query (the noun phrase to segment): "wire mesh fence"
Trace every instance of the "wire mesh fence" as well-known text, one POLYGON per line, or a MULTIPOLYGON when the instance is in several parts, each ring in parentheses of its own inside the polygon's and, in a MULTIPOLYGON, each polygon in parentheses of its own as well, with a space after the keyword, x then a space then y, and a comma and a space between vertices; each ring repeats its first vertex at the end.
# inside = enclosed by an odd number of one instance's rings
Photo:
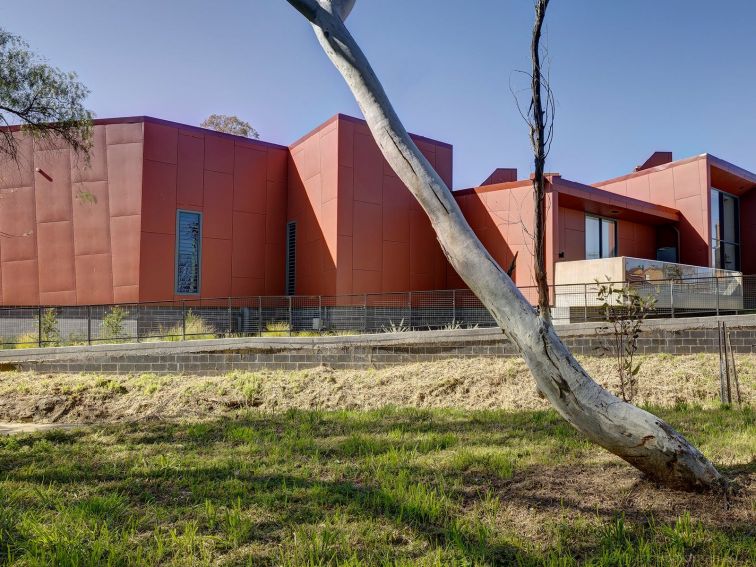
MULTIPOLYGON (((252 336, 307 336, 494 327, 496 323, 490 313, 469 289, 444 290, 332 296, 265 296, 185 299, 171 301, 110 305, 20 307, 0 306, 0 334, 3 348, 20 348, 93 344, 107 342, 166 341, 252 336)), ((655 307, 650 317, 671 319, 680 317, 756 313, 756 276, 736 276, 616 282, 614 286, 632 286, 640 294, 655 298, 655 307)), ((550 291, 553 317, 556 324, 604 320, 604 310, 597 283, 553 286, 550 291)), ((522 293, 531 304, 537 304, 536 288, 521 288, 522 293)))

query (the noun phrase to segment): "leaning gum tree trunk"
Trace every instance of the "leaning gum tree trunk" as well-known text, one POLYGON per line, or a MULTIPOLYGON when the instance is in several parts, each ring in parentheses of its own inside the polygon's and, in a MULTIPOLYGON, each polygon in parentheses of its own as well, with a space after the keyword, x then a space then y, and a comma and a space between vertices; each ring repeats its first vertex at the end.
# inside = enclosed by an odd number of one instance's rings
POLYGON ((451 265, 492 314, 496 321, 524 358, 535 379, 538 388, 569 423, 588 438, 633 465, 653 480, 670 487, 689 490, 715 488, 725 482, 715 467, 679 433, 661 419, 614 396, 592 380, 558 337, 548 318, 541 318, 476 237, 448 188, 408 135, 371 66, 344 24, 354 0, 286 0, 310 22, 323 49, 345 80, 356 99, 371 131, 385 158, 429 216, 440 244, 451 265))

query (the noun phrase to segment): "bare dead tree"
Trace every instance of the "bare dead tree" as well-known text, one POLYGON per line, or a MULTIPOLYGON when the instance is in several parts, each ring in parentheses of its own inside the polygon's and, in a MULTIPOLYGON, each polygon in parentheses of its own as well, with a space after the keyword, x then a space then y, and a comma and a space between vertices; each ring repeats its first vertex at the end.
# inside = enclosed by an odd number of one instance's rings
POLYGON ((539 313, 542 318, 550 319, 550 298, 545 256, 545 230, 546 212, 545 208, 546 180, 544 174, 545 164, 553 130, 553 99, 551 89, 542 74, 540 47, 543 25, 549 0, 535 0, 535 19, 532 33, 531 46, 532 69, 531 74, 531 87, 532 95, 529 113, 530 139, 534 154, 534 171, 533 186, 535 218, 534 223, 534 272, 538 296, 539 313), (546 92, 546 99, 544 102, 543 92, 544 88, 546 92))
POLYGON ((651 478, 668 486, 690 490, 709 489, 723 484, 723 479, 714 466, 680 434, 661 419, 614 396, 592 380, 558 337, 549 319, 540 316, 476 237, 447 186, 410 138, 367 59, 344 24, 355 0, 286 0, 310 22, 320 44, 351 90, 384 157, 428 215, 441 247, 452 266, 487 308, 526 361, 539 389, 562 416, 587 438, 619 456, 651 478))

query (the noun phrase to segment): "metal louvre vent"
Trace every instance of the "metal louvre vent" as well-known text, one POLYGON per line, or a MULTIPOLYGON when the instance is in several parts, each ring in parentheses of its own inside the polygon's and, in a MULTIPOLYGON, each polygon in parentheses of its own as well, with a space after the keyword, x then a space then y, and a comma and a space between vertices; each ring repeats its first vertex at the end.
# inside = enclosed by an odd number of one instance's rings
POLYGON ((296 279, 295 269, 296 265, 296 222, 292 221, 292 222, 287 223, 286 246, 286 262, 285 285, 285 291, 286 295, 294 295, 296 287, 295 285, 296 279))

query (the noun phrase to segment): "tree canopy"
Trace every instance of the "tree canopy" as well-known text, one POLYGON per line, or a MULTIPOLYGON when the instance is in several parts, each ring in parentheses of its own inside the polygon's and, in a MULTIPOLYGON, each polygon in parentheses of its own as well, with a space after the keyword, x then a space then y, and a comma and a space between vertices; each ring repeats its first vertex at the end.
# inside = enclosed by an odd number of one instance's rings
POLYGON ((31 50, 26 41, 0 28, 0 127, 0 155, 16 161, 18 157, 18 141, 9 126, 20 126, 22 130, 30 133, 37 140, 63 140, 78 154, 88 156, 91 145, 93 113, 83 105, 90 91, 80 82, 76 73, 63 71, 50 65, 31 50))
POLYGON ((234 115, 230 115, 211 114, 206 120, 202 122, 201 127, 221 132, 244 137, 256 139, 260 138, 259 133, 247 122, 242 120, 234 115))

